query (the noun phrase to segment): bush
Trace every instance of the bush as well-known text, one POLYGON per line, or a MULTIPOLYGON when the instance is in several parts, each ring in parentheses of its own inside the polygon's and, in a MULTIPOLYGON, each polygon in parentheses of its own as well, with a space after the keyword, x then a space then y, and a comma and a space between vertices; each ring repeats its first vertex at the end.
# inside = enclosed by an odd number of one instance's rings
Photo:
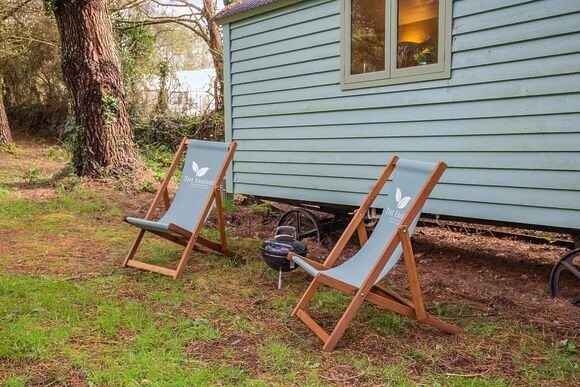
POLYGON ((33 137, 60 138, 62 135, 62 130, 66 121, 68 107, 66 101, 56 99, 48 103, 44 104, 24 105, 16 107, 15 106, 7 107, 7 113, 11 128, 14 133, 23 133, 33 137))
POLYGON ((224 139, 224 124, 223 113, 219 112, 214 112, 197 116, 174 113, 164 114, 158 114, 146 119, 137 119, 132 123, 135 139, 138 145, 143 148, 149 146, 160 147, 162 146, 174 150, 177 148, 183 137, 188 137, 202 140, 221 141, 224 139))

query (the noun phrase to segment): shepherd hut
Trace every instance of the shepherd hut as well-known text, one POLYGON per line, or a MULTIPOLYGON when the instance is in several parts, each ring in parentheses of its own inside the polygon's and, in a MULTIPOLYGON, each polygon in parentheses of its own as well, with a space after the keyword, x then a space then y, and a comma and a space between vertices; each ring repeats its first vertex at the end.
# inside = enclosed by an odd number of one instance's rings
POLYGON ((228 191, 293 202, 320 203, 330 206, 358 206, 392 154, 419 160, 446 162, 450 166, 425 207, 425 212, 447 217, 569 231, 578 234, 580 229, 580 0, 242 0, 222 10, 216 19, 223 26, 226 136, 239 144, 228 179, 228 191))

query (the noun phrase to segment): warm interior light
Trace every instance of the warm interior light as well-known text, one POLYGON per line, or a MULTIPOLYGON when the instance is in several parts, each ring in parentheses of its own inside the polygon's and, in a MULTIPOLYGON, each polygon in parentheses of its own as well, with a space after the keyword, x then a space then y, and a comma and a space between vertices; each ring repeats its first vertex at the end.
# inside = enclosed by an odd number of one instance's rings
POLYGON ((438 1, 434 0, 405 0, 399 2, 399 25, 403 25, 410 24, 425 20, 437 18, 438 8, 438 1))
POLYGON ((399 0, 398 5, 397 68, 402 68, 437 63, 437 47, 439 16, 439 0, 399 0))
POLYGON ((430 39, 436 27, 438 13, 437 0, 405 0, 399 2, 399 42, 407 42, 422 43, 430 39))
POLYGON ((433 18, 429 19, 425 19, 411 23, 399 25, 399 42, 407 42, 422 43, 430 39, 430 37, 436 35, 437 25, 437 18, 433 18))

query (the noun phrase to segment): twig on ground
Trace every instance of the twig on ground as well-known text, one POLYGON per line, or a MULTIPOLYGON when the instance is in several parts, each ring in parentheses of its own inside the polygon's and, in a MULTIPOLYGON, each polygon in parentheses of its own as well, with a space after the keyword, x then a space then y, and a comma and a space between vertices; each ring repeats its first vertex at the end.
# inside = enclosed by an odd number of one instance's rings
POLYGON ((445 373, 446 376, 451 377, 475 377, 482 376, 486 374, 491 370, 489 369, 481 373, 463 374, 449 373, 445 373))
POLYGON ((255 319, 250 315, 241 309, 237 304, 232 302, 231 304, 241 313, 250 321, 254 323, 256 322, 256 319, 255 319))
POLYGON ((296 333, 289 328, 288 327, 286 323, 287 322, 283 322, 283 325, 287 331, 298 338, 303 342, 307 341, 306 340, 296 333))
POLYGON ((84 280, 98 277, 102 277, 111 275, 116 271, 109 271, 111 272, 101 273, 84 273, 74 276, 68 277, 63 280, 67 281, 73 281, 81 279, 84 280))
POLYGON ((356 375, 354 375, 350 377, 339 379, 341 378, 333 378, 327 377, 323 375, 318 375, 322 378, 333 382, 343 382, 358 378, 363 376, 367 373, 364 371, 362 371, 362 372, 356 375))

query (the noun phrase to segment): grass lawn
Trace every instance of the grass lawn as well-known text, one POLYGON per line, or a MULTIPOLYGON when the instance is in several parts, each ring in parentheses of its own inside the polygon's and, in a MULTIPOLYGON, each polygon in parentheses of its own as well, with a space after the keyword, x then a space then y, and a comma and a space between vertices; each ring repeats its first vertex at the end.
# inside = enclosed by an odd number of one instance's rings
MULTIPOLYGON (((106 182, 90 182, 69 178, 50 180, 64 165, 67 157, 56 147, 23 141, 17 154, 0 154, 0 382, 8 386, 35 385, 139 385, 289 384, 322 385, 332 384, 443 385, 489 386, 518 384, 571 386, 580 384, 579 356, 572 336, 562 345, 554 345, 555 336, 531 323, 500 314, 493 315, 450 294, 440 300, 427 296, 429 311, 466 329, 465 335, 450 336, 371 306, 363 307, 335 352, 322 354, 320 341, 298 320, 288 316, 310 279, 299 270, 285 275, 283 291, 275 289, 277 273, 267 271, 259 256, 260 239, 238 237, 234 229, 229 230, 234 259, 194 251, 183 278, 176 281, 164 276, 119 267, 137 231, 119 220, 125 213, 142 213, 154 194, 144 191, 116 189, 106 182)), ((344 309, 349 297, 325 288, 313 301, 313 316, 327 328, 334 324, 344 309)), ((137 258, 158 264, 171 265, 177 263, 181 247, 147 235, 137 258)))

